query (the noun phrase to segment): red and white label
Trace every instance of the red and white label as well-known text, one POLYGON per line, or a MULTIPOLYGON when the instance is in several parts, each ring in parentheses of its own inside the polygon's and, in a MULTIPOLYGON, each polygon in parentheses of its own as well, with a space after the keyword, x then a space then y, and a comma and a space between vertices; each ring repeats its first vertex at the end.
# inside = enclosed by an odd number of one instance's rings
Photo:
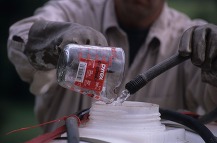
POLYGON ((79 65, 78 70, 75 81, 75 85, 79 86, 83 88, 93 90, 99 92, 101 92, 103 87, 104 81, 105 79, 108 66, 108 63, 105 61, 95 60, 89 59, 85 59, 81 58, 80 61, 79 65))

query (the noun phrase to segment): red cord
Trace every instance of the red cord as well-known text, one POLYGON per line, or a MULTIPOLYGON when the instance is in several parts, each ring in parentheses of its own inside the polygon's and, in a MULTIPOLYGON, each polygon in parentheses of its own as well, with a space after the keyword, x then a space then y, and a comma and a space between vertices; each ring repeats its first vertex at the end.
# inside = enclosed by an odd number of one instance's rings
POLYGON ((18 132, 31 129, 34 128, 39 127, 52 123, 59 122, 65 120, 69 117, 75 117, 76 118, 78 122, 78 126, 80 126, 81 122, 80 120, 76 115, 72 114, 73 115, 65 116, 64 117, 54 120, 50 121, 40 124, 32 126, 22 128, 10 131, 11 132, 6 133, 6 135, 7 135, 18 132))

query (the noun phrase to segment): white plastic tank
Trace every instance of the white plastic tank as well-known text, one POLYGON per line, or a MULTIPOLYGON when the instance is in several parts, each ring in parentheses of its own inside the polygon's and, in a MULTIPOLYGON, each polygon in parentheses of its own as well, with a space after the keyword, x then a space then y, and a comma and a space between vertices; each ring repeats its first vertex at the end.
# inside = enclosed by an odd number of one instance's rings
POLYGON ((155 104, 140 102, 134 102, 126 101, 120 106, 115 106, 111 104, 106 104, 102 102, 97 102, 93 104, 90 110, 90 115, 89 120, 86 124, 79 128, 80 137, 87 138, 97 139, 103 141, 115 143, 175 143, 186 143, 185 134, 185 130, 176 128, 172 129, 166 129, 165 125, 162 124, 160 120, 159 106, 155 104))

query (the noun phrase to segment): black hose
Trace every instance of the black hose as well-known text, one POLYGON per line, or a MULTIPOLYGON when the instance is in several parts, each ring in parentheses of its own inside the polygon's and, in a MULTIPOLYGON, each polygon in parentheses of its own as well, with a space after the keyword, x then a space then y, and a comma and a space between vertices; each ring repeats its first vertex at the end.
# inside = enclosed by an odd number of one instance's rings
POLYGON ((204 125, 197 120, 189 116, 176 112, 168 110, 163 109, 159 108, 161 109, 159 111, 161 115, 161 119, 165 119, 168 120, 184 125, 189 128, 191 129, 201 136, 202 139, 207 143, 217 143, 217 141, 215 137, 209 129, 204 125))
POLYGON ((185 56, 187 57, 182 56, 177 53, 169 58, 156 65, 145 72, 139 75, 134 79, 127 83, 125 87, 130 93, 130 94, 134 94, 136 92, 144 86, 150 81, 154 78, 161 74, 162 73, 179 64, 185 61, 191 57, 189 56, 185 56))

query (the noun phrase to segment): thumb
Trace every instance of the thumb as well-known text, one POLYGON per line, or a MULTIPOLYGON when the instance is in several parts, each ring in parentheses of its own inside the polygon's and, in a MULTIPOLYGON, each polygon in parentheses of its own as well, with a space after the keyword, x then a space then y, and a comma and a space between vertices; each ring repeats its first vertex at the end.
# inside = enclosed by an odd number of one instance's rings
POLYGON ((185 57, 186 56, 190 56, 192 52, 192 38, 194 31, 197 26, 194 26, 190 28, 185 31, 182 36, 180 40, 179 47, 179 53, 180 55, 185 57))

